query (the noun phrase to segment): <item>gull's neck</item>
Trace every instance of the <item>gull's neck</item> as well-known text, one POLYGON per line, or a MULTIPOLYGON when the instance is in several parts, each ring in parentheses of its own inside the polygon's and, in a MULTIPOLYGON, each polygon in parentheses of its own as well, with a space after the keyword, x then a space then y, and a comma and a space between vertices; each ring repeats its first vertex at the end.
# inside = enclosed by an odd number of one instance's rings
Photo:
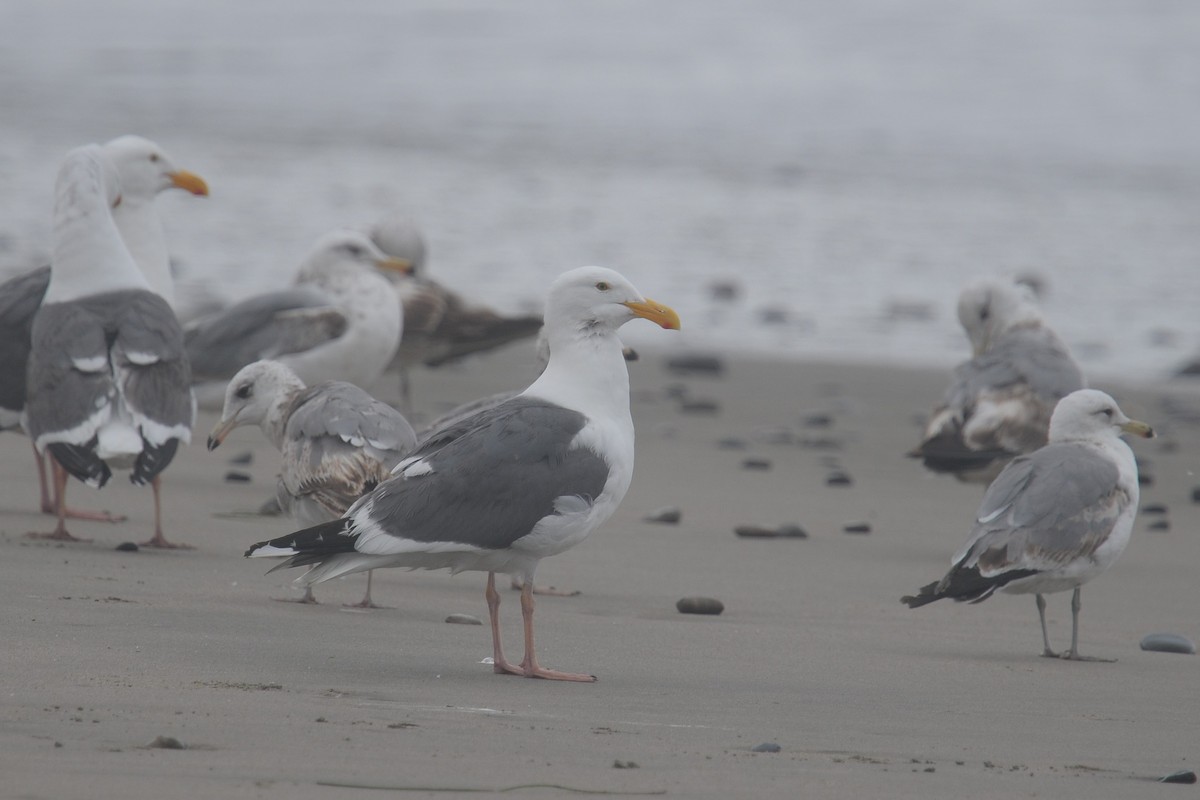
POLYGON ((279 387, 276 391, 273 399, 259 423, 260 429, 277 450, 282 451, 285 438, 287 422, 291 415, 292 407, 297 396, 305 390, 305 385, 297 378, 294 383, 290 383, 279 387))
POLYGON ((163 225, 152 198, 133 198, 126 195, 112 212, 112 217, 120 235, 137 266, 146 278, 151 290, 163 297, 170 305, 175 306, 174 286, 170 268, 170 258, 163 225))
POLYGON ((629 409, 629 378, 622 351, 622 344, 615 331, 590 329, 549 336, 550 356, 545 371, 524 393, 579 410, 594 419, 600 417, 627 421, 631 429, 632 425, 629 409))

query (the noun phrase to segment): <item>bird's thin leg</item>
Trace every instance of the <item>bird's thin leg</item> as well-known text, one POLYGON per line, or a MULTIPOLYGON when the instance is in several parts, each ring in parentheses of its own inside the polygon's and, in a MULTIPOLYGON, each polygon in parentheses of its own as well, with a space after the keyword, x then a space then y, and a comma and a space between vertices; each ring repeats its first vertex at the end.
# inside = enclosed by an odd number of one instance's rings
POLYGON ((1077 586, 1073 592, 1071 603, 1072 615, 1072 637, 1070 650, 1063 654, 1063 659, 1112 663, 1115 659, 1081 656, 1078 651, 1078 627, 1079 613, 1081 609, 1081 587, 1077 586))
MULTIPOLYGON (((33 446, 40 487, 40 505, 42 513, 58 516, 60 503, 57 494, 52 498, 48 490, 48 482, 45 475, 45 466, 46 458, 33 446)), ((77 509, 73 509, 65 505, 65 495, 63 495, 62 507, 65 518, 116 523, 127 520, 124 515, 114 514, 107 511, 88 511, 77 509)), ((53 475, 53 467, 56 463, 51 455, 50 459, 53 475)))
POLYGON ((525 655, 521 665, 521 674, 527 677, 554 680, 585 682, 594 682, 598 679, 593 675, 562 672, 541 667, 537 662, 534 649, 533 626, 533 617, 534 605, 532 576, 528 576, 521 591, 521 606, 524 625, 525 645, 525 655))
POLYGON ((38 450, 36 445, 32 445, 35 458, 37 472, 39 481, 40 497, 40 508, 42 513, 47 514, 57 514, 57 504, 52 501, 49 490, 48 482, 45 473, 45 460, 42 454, 38 450))
POLYGON ((1052 650, 1049 641, 1045 615, 1046 603, 1043 594, 1035 594, 1035 600, 1039 615, 1044 646, 1043 657, 1056 658, 1060 656, 1052 650))
POLYGON ((155 532, 153 538, 140 544, 145 547, 156 547, 170 549, 195 549, 190 545, 179 543, 172 543, 165 538, 162 527, 161 502, 161 476, 155 476, 151 482, 154 500, 154 512, 155 532))
POLYGON ((499 617, 500 596, 495 587, 495 573, 489 571, 485 593, 485 597, 489 611, 490 621, 493 639, 493 664, 494 672, 501 674, 509 673, 519 675, 524 675, 523 670, 507 661, 502 650, 499 617))
POLYGON ((60 541, 83 542, 90 542, 90 539, 82 539, 74 536, 67 531, 65 526, 66 514, 65 494, 68 477, 68 472, 51 457, 50 461, 52 478, 53 482, 57 521, 55 529, 47 533, 31 532, 26 535, 31 538, 60 541))
POLYGON ((367 585, 364 597, 360 602, 353 604, 344 604, 345 607, 356 608, 373 609, 384 608, 373 603, 371 596, 371 591, 373 570, 367 570, 367 585))

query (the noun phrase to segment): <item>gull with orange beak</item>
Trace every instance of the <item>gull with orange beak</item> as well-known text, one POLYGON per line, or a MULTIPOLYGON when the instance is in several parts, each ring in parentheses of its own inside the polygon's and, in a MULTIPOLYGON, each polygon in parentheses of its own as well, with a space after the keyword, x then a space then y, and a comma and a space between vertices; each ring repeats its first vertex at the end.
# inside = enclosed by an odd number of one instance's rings
POLYGON ((393 470, 392 477, 355 503, 340 519, 251 546, 248 557, 287 557, 280 567, 311 566, 296 582, 309 585, 353 572, 389 567, 485 571, 488 575, 485 594, 493 638, 492 668, 498 673, 545 679, 591 682, 595 676, 547 669, 536 660, 533 633, 533 575, 540 560, 578 545, 614 512, 631 484, 634 461, 634 430, 629 403, 629 379, 617 329, 638 317, 672 330, 681 326, 674 310, 646 298, 621 274, 601 267, 584 267, 564 273, 550 287, 544 316, 550 355, 545 371, 522 394, 465 418, 423 442, 393 470), (501 647, 495 572, 519 576, 525 585, 521 593, 525 654, 519 664, 508 661, 501 647))

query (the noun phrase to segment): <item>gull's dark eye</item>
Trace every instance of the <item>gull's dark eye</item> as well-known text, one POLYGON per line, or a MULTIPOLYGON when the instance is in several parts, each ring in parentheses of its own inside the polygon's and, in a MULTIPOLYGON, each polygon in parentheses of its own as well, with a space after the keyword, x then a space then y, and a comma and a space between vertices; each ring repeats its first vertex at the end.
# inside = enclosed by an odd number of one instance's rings
POLYGON ((156 163, 160 161, 160 156, 156 153, 152 153, 149 158, 152 163, 156 163))
POLYGON ((601 291, 607 291, 611 288, 609 283, 604 281, 600 281, 595 284, 596 288, 601 291))
POLYGON ((1100 410, 1099 413, 1103 414, 1107 419, 1113 419, 1114 411, 1111 407, 1107 407, 1100 410))
POLYGON ((364 249, 360 245, 354 244, 348 244, 345 249, 352 256, 357 258, 363 255, 364 249))
POLYGON ((235 396, 240 399, 248 399, 253 393, 253 384, 244 384, 239 386, 235 392, 235 396))

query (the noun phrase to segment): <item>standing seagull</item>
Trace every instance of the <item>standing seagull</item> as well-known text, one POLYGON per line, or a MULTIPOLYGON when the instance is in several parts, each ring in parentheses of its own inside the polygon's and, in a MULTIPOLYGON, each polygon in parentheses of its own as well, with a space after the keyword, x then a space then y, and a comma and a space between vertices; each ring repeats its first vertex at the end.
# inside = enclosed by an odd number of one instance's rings
POLYGON ((1050 416, 1059 399, 1087 385, 1081 371, 1060 337, 1045 323, 1039 310, 1023 289, 1014 284, 988 280, 965 288, 958 301, 958 316, 972 344, 973 358, 955 368, 953 380, 928 422, 921 443, 907 455, 922 459, 925 466, 934 472, 949 473, 965 482, 990 483, 1010 460, 1019 454, 1032 452, 1046 443, 1050 416))
MULTIPOLYGON (((173 458, 180 442, 189 442, 195 411, 181 329, 167 301, 153 292, 122 241, 110 211, 120 192, 114 168, 98 145, 88 145, 68 153, 57 177, 51 278, 43 303, 33 322, 25 426, 39 451, 48 451, 65 471, 94 487, 103 487, 114 468, 131 469, 131 480, 135 485, 152 484, 155 502, 155 534, 147 546, 174 547, 163 535, 161 520, 161 473, 173 458)), ((75 539, 65 529, 65 503, 59 503, 57 527, 48 538, 75 539)), ((56 469, 55 480, 58 496, 65 490, 66 474, 56 469)))
MULTIPOLYGON (((340 518, 354 502, 390 477, 391 470, 416 446, 416 434, 403 415, 356 386, 343 382, 325 382, 308 388, 287 365, 270 360, 255 362, 238 371, 227 387, 222 418, 213 429, 206 442, 210 451, 218 447, 235 427, 256 424, 282 455, 282 470, 277 485, 277 499, 282 510, 308 527, 340 518)), ((372 608, 370 571, 367 590, 357 607, 372 608)), ((315 602, 310 585, 302 602, 315 602)))
POLYGON ((539 561, 578 544, 613 513, 630 485, 634 459, 634 433, 629 404, 629 382, 617 329, 638 316, 672 330, 680 327, 675 311, 645 298, 619 272, 587 266, 563 274, 551 285, 546 306, 546 327, 551 349, 547 369, 521 395, 460 422, 461 430, 427 440, 394 470, 394 477, 354 504, 342 519, 252 546, 246 556, 290 556, 280 567, 314 565, 299 581, 308 584, 367 569, 389 567, 487 571, 486 597, 490 616, 496 672, 558 680, 595 681, 595 676, 545 669, 536 661, 533 636, 533 574, 539 561), (498 616, 500 597, 495 588, 495 572, 519 575, 525 580, 521 598, 526 656, 518 665, 511 664, 502 652, 498 616))
MULTIPOLYGON (((198 175, 178 168, 157 143, 138 136, 126 135, 102 144, 103 155, 110 159, 119 179, 120 192, 111 213, 123 240, 138 267, 146 277, 152 290, 174 305, 170 262, 163 225, 153 202, 157 195, 170 188, 178 188, 198 196, 208 196, 208 186, 198 175)), ((0 373, 6 377, 0 384, 0 429, 19 426, 26 398, 26 375, 31 344, 32 322, 50 283, 50 267, 46 265, 0 284, 0 373)), ((35 447, 42 513, 57 514, 58 497, 52 501, 48 490, 43 459, 35 447)), ((104 512, 81 511, 67 508, 66 515, 71 518, 117 521, 124 518, 104 512)))
POLYGON ((1046 627, 1044 594, 1073 589, 1071 646, 1062 658, 1088 661, 1077 652, 1081 586, 1107 570, 1124 550, 1129 541, 1139 501, 1137 466, 1132 450, 1119 436, 1123 432, 1148 438, 1154 435, 1149 425, 1128 418, 1109 395, 1095 390, 1078 390, 1059 402, 1050 421, 1049 444, 1033 453, 1013 460, 989 487, 978 512, 971 537, 952 559, 953 568, 940 580, 922 587, 916 595, 901 598, 912 609, 943 598, 978 603, 998 590, 1016 594, 1034 593, 1043 635, 1044 657, 1054 657, 1046 627))

